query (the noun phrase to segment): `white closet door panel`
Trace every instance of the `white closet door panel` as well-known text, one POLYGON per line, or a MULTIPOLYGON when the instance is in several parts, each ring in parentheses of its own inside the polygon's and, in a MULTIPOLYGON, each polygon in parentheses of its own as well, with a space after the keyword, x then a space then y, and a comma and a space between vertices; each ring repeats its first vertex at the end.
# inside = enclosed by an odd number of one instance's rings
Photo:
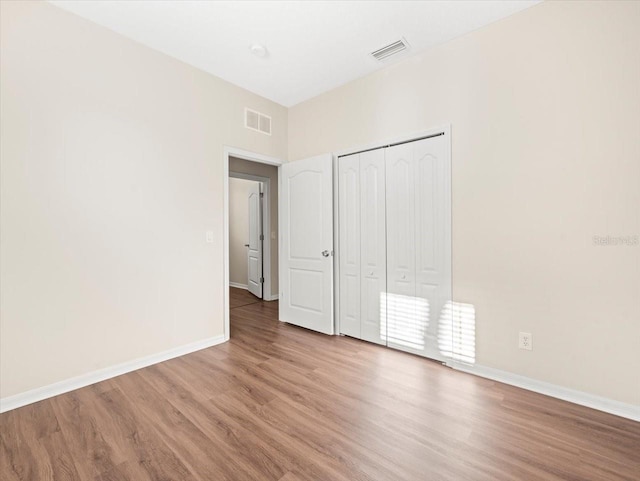
POLYGON ((360 207, 359 164, 358 156, 352 156, 343 159, 340 166, 340 176, 341 200, 344 200, 340 214, 341 227, 343 235, 342 240, 341 260, 346 268, 356 270, 360 264, 360 207))
POLYGON ((440 247, 438 243, 438 232, 441 228, 438 221, 440 216, 438 201, 438 176, 439 170, 438 159, 428 152, 423 155, 418 150, 416 157, 416 172, 415 178, 416 188, 415 192, 416 198, 416 266, 419 273, 437 278, 437 274, 441 269, 437 264, 441 263, 437 251, 440 247))
POLYGON ((449 200, 450 196, 448 171, 449 171, 445 136, 438 136, 413 143, 415 164, 416 226, 416 270, 417 296, 427 302, 429 307, 429 317, 427 321, 425 336, 425 355, 438 359, 442 357, 437 347, 438 325, 447 301, 451 299, 450 254, 450 223, 449 200))
POLYGON ((359 338, 361 337, 361 306, 360 263, 361 254, 360 211, 360 156, 357 154, 340 158, 338 163, 339 203, 339 229, 340 234, 339 247, 340 282, 339 311, 340 333, 359 338))
POLYGON ((367 268, 384 269, 385 257, 385 239, 386 235, 385 212, 385 173, 384 150, 380 149, 361 154, 360 164, 361 218, 362 246, 361 252, 363 269, 367 268))
POLYGON ((415 295, 415 177, 412 145, 409 143, 385 149, 386 173, 386 214, 387 236, 387 277, 388 281, 387 292, 411 296, 415 295))
POLYGON ((422 303, 424 311, 423 322, 419 323, 423 338, 422 355, 435 359, 441 359, 442 357, 438 348, 437 336, 438 332, 439 318, 443 304, 440 298, 441 285, 439 285, 418 281, 416 290, 417 290, 416 298, 422 303))
POLYGON ((425 317, 427 313, 424 301, 416 297, 415 261, 416 257, 415 234, 415 169, 412 143, 391 147, 385 150, 386 176, 387 267, 387 290, 383 303, 382 330, 383 338, 389 346, 421 352, 424 347, 425 317))
POLYGON ((444 135, 415 142, 414 148, 415 159, 416 207, 416 264, 418 277, 422 280, 438 284, 442 284, 445 258, 444 254, 445 240, 445 193, 445 142, 444 135))
POLYGON ((362 277, 361 332, 361 339, 378 344, 385 345, 386 327, 386 323, 382 322, 382 318, 385 311, 384 306, 385 295, 384 290, 385 278, 362 277))
POLYGON ((380 344, 384 343, 381 334, 381 298, 386 289, 386 233, 385 210, 385 159, 384 148, 360 154, 361 256, 361 277, 362 281, 361 300, 361 339, 380 344))
POLYGON ((341 299, 340 316, 341 320, 340 329, 340 333, 353 337, 360 338, 361 334, 360 317, 361 306, 360 303, 360 279, 358 275, 346 274, 341 278, 340 293, 341 299))

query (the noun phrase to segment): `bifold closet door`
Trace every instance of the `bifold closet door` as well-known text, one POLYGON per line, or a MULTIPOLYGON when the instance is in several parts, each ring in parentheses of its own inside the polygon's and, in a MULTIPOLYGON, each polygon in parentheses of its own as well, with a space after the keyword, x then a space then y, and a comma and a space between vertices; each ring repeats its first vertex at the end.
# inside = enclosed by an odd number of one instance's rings
POLYGON ((360 154, 343 157, 338 160, 339 208, 339 270, 340 274, 339 285, 339 321, 340 333, 361 339, 360 306, 361 302, 360 267, 361 248, 360 237, 360 154))
POLYGON ((340 270, 339 305, 340 333, 376 343, 384 343, 381 334, 381 301, 384 295, 386 281, 385 242, 385 165, 383 148, 372 151, 340 158, 338 167, 339 177, 339 246, 340 250, 339 261, 340 270))
POLYGON ((452 352, 452 329, 450 223, 450 172, 447 135, 441 135, 339 158, 339 262, 340 272, 339 307, 340 333, 436 359, 444 360, 444 352, 452 352))
POLYGON ((436 359, 445 360, 438 345, 439 326, 443 319, 446 304, 451 298, 450 209, 450 177, 446 137, 443 135, 391 147, 385 150, 386 177, 387 261, 387 289, 383 319, 386 320, 386 340, 388 345, 436 359))
POLYGON ((361 339, 380 344, 384 344, 381 316, 382 311, 381 306, 386 288, 386 230, 385 207, 385 156, 384 149, 378 149, 360 154, 360 197, 361 267, 360 271, 361 287, 361 339))

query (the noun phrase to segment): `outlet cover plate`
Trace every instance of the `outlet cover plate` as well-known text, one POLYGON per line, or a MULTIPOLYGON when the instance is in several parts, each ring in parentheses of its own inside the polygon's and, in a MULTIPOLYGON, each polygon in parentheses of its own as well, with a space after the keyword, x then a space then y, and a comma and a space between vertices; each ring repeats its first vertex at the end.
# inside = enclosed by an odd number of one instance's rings
POLYGON ((532 337, 531 333, 524 332, 520 332, 519 335, 519 343, 518 345, 519 349, 530 350, 532 350, 532 337))

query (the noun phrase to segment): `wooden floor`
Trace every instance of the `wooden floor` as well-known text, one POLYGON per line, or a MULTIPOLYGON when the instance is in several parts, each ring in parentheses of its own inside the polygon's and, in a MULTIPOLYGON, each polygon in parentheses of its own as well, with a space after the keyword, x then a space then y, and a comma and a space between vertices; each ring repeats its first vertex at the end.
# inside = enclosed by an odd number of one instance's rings
POLYGON ((454 371, 424 359, 344 337, 330 337, 277 322, 277 302, 257 302, 242 292, 233 292, 234 304, 230 342, 141 370, 0 415, 0 480, 131 480, 346 481, 369 480, 640 480, 640 424, 540 395, 454 371))
POLYGON ((236 288, 230 288, 230 298, 229 302, 230 306, 230 309, 234 309, 256 303, 261 302, 261 300, 252 294, 247 290, 236 288))

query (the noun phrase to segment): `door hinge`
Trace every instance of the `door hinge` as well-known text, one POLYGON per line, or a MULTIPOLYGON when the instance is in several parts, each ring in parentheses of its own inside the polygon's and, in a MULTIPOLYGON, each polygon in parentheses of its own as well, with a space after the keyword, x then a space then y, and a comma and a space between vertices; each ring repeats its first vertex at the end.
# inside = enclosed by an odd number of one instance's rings
POLYGON ((260 192, 259 196, 260 194, 260 198, 263 198, 264 197, 264 193, 260 192))
POLYGON ((260 236, 260 240, 264 240, 264 234, 261 234, 260 236))
POLYGON ((260 283, 264 283, 265 280, 264 277, 261 277, 260 279, 260 283))

